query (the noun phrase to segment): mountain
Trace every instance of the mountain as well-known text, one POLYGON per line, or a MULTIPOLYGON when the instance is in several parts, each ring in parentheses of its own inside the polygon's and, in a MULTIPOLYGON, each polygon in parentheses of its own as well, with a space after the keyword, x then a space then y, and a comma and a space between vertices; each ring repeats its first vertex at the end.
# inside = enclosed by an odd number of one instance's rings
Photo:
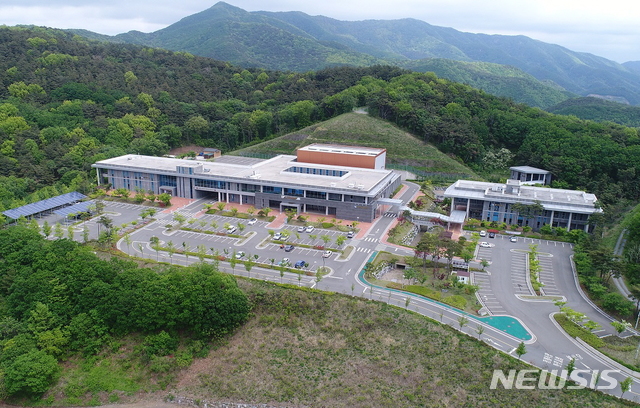
POLYGON ((482 62, 465 62, 439 58, 427 58, 429 59, 407 61, 399 64, 403 68, 418 72, 433 72, 440 77, 456 82, 463 83, 491 94, 509 98, 521 103, 544 109, 576 96, 551 81, 540 81, 521 70, 511 66, 482 62))
POLYGON ((608 121, 631 127, 640 127, 640 107, 627 105, 598 98, 590 97, 585 97, 581 98, 575 98, 564 101, 548 109, 549 112, 562 115, 572 115, 582 119, 600 122, 608 121))
MULTIPOLYGON (((131 32, 114 36, 112 40, 183 51, 227 61, 244 66, 283 70, 304 71, 339 65, 399 64, 427 58, 442 58, 467 62, 487 62, 515 67, 545 83, 552 83, 571 93, 584 96, 593 95, 620 98, 634 105, 640 104, 640 72, 633 63, 624 65, 587 53, 575 52, 561 46, 542 42, 523 36, 488 35, 461 32, 451 28, 439 27, 414 19, 350 21, 341 21, 322 16, 312 16, 299 12, 251 12, 220 2, 210 8, 153 33, 131 32)), ((511 90, 510 94, 519 95, 519 92, 511 90)))

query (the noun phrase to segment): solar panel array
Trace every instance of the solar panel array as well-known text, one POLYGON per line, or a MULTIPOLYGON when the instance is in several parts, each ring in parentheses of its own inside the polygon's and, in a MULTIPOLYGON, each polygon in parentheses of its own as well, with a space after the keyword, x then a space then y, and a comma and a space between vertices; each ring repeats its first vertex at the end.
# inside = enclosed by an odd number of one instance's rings
POLYGON ((89 207, 95 202, 92 200, 88 201, 85 201, 74 204, 70 206, 59 209, 54 211, 54 214, 64 217, 68 216, 70 214, 77 214, 89 211, 89 207))
POLYGON ((26 205, 12 209, 4 211, 3 214, 12 219, 17 219, 23 216, 28 217, 37 214, 52 210, 53 209, 67 205, 86 198, 86 196, 77 192, 72 192, 26 205))

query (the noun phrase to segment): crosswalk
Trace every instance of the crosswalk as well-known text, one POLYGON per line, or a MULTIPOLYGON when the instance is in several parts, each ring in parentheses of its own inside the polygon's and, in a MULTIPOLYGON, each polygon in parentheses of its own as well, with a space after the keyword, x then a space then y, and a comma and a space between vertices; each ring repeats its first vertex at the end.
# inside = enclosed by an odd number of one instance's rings
POLYGON ((383 215, 384 217, 395 218, 399 215, 398 214, 393 212, 385 212, 383 215))
POLYGON ((367 237, 362 239, 364 240, 362 241, 371 242, 379 242, 379 239, 377 238, 367 237))
POLYGON ((356 250, 356 252, 366 253, 370 253, 372 250, 372 249, 361 247, 357 247, 356 250))

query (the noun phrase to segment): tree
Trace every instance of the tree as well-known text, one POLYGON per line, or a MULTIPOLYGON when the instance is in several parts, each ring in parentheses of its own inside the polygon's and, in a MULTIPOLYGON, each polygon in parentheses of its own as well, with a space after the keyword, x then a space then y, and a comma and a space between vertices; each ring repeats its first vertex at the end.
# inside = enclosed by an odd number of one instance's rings
POLYGON ((182 225, 186 220, 187 219, 186 216, 180 213, 176 212, 173 216, 173 220, 175 221, 180 225, 182 225))
POLYGON ((52 228, 46 219, 43 223, 42 228, 43 233, 45 237, 46 238, 47 238, 51 235, 52 231, 52 228))
POLYGON ((630 377, 626 377, 620 384, 621 394, 621 398, 623 397, 626 392, 630 390, 631 385, 633 381, 634 380, 630 377))
POLYGON ((476 327, 476 331, 478 334, 478 339, 481 339, 482 334, 484 333, 485 329, 483 325, 478 324, 476 327))
POLYGON ((89 242, 89 229, 87 225, 83 225, 83 229, 82 233, 83 243, 85 243, 85 244, 89 242))
POLYGON ((251 270, 255 264, 255 260, 254 262, 251 258, 251 256, 246 257, 248 258, 244 263, 246 271, 248 272, 248 276, 250 279, 250 274, 251 270))
POLYGON ((183 241, 184 242, 182 244, 184 256, 185 254, 187 265, 189 262, 189 253, 191 249, 191 247, 189 243, 183 241))
POLYGON ((331 237, 328 235, 322 235, 321 238, 323 241, 326 247, 328 245, 331 240, 331 237))
POLYGON ((612 321, 611 324, 617 332, 619 336, 620 335, 626 330, 629 325, 630 324, 624 321, 620 322, 616 321, 612 321))
POLYGON ((150 239, 150 243, 152 244, 152 248, 156 251, 157 255, 157 261, 159 260, 160 242, 159 238, 155 236, 152 236, 150 239))
POLYGON ((39 395, 45 392, 54 381, 58 370, 58 365, 55 358, 41 350, 34 349, 24 354, 19 356, 5 369, 5 385, 7 394, 12 395, 23 393, 31 395, 39 395))
POLYGON ((202 244, 201 244, 197 246, 197 255, 201 263, 204 262, 204 259, 206 255, 207 250, 205 246, 202 244))
POLYGON ((216 204, 216 208, 217 207, 219 211, 223 211, 226 206, 226 203, 222 201, 220 201, 216 204))
POLYGON ((132 242, 132 240, 129 234, 128 233, 123 236, 123 239, 126 244, 128 249, 127 252, 130 256, 130 246, 132 242))
POLYGON ((520 342, 520 343, 516 349, 515 351, 518 356, 519 359, 521 359, 521 356, 527 353, 526 347, 524 343, 525 342, 520 342))
POLYGON ((486 259, 482 259, 480 263, 481 263, 482 267, 483 272, 489 264, 489 263, 486 259))
POLYGON ((62 226, 60 223, 56 223, 54 227, 54 235, 56 239, 62 239, 64 236, 64 231, 62 226))
POLYGON ((458 319, 459 327, 460 325, 460 329, 462 332, 463 327, 470 321, 464 316, 460 316, 458 319))
POLYGON ((167 207, 168 206, 171 204, 171 195, 167 193, 162 193, 157 196, 157 200, 161 202, 163 206, 167 207))
MULTIPOLYGON (((411 298, 410 297, 406 297, 405 300, 405 309, 408 309, 409 305, 411 301, 411 298)), ((353 284, 352 286, 352 293, 353 291, 353 284)))
POLYGON ((241 234, 246 228, 246 225, 242 223, 237 223, 237 227, 241 234))
POLYGON ((569 378, 571 374, 575 369, 575 358, 573 358, 568 362, 567 366, 566 371, 567 369, 567 375, 569 378))
POLYGON ((261 209, 261 212, 265 215, 263 216, 268 217, 269 213, 273 210, 269 207, 265 207, 261 209))
POLYGON ((175 244, 171 241, 168 241, 166 245, 168 254, 169 252, 170 260, 171 265, 172 263, 172 257, 176 250, 175 244))
POLYGON ((342 234, 337 236, 335 241, 338 248, 342 246, 345 242, 346 241, 346 237, 342 234))

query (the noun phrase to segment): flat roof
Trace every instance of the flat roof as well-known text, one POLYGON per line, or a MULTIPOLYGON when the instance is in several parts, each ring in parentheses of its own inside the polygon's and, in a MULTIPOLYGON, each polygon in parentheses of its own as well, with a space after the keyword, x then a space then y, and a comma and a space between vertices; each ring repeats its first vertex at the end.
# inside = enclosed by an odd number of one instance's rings
POLYGON ((298 149, 304 151, 315 151, 332 153, 345 154, 354 154, 361 155, 376 156, 387 151, 383 148, 375 148, 356 146, 351 146, 328 144, 323 144, 315 143, 298 149))
POLYGON ((550 171, 528 166, 513 166, 515 167, 510 167, 510 170, 512 170, 521 172, 525 173, 544 174, 548 174, 551 172, 550 171))
POLYGON ((296 187, 311 188, 315 187, 321 190, 347 190, 360 195, 376 195, 379 190, 387 185, 386 181, 393 178, 393 171, 385 170, 296 162, 296 156, 288 155, 281 155, 265 160, 231 156, 223 156, 214 162, 206 161, 135 155, 130 154, 96 162, 92 167, 111 168, 120 170, 141 171, 158 174, 169 174, 184 177, 221 180, 242 183, 252 183, 259 182, 263 185, 274 184, 296 187), (334 170, 339 176, 335 176, 286 171, 294 167, 314 169, 320 169, 328 171, 334 170), (187 175, 177 173, 177 166, 194 168, 193 174, 187 175))
POLYGON ((453 197, 474 199, 487 201, 489 200, 512 203, 519 202, 531 204, 538 201, 548 210, 579 212, 586 213, 600 212, 601 210, 595 208, 595 203, 597 199, 595 195, 584 191, 559 189, 522 185, 517 186, 517 193, 507 193, 507 184, 474 181, 468 180, 459 180, 445 190, 445 197, 453 197))

